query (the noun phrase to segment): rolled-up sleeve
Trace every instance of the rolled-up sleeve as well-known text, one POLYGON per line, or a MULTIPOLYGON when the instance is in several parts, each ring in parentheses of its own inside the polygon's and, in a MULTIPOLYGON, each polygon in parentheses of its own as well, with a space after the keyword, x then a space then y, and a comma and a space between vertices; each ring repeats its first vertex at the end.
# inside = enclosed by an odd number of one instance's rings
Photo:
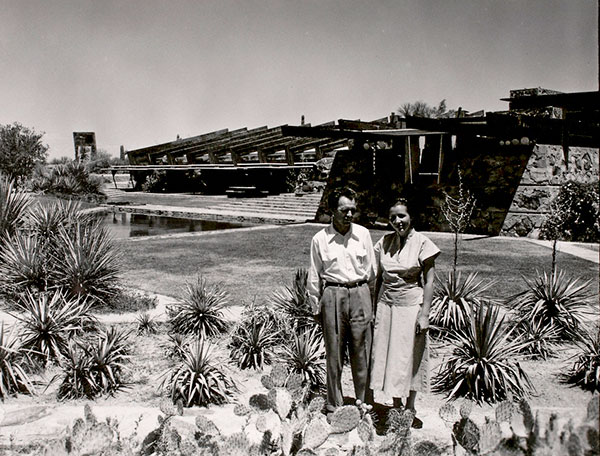
POLYGON ((318 314, 320 311, 320 307, 319 303, 321 294, 321 274, 323 266, 318 246, 318 240, 314 237, 311 242, 310 255, 310 264, 307 281, 307 292, 313 314, 318 314))

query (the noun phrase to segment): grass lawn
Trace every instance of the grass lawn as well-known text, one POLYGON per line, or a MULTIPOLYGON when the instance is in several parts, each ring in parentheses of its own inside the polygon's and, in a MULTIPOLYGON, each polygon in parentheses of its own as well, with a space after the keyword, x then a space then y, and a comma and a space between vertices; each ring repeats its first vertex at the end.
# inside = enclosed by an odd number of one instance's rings
MULTIPOLYGON (((144 290, 177 297, 184 292, 186 281, 190 281, 200 272, 210 281, 222 282, 231 295, 231 304, 244 305, 255 299, 259 302, 266 299, 278 287, 290 282, 295 268, 308 267, 310 239, 322 226, 312 224, 277 227, 272 229, 215 231, 194 237, 129 240, 118 241, 123 255, 123 280, 127 285, 144 290)), ((514 238, 480 238, 461 241, 458 268, 466 273, 476 271, 484 278, 497 281, 490 291, 491 297, 504 298, 525 288, 522 275, 533 279, 537 271, 550 270, 551 249, 514 238)), ((558 253, 558 267, 565 269, 570 276, 592 281, 591 285, 594 292, 598 292, 598 265, 567 254, 558 253)), ((453 247, 453 236, 443 233, 431 233, 430 237, 443 252, 436 262, 437 275, 442 279, 452 267, 453 247)), ((372 229, 371 233, 374 243, 386 232, 372 229)))

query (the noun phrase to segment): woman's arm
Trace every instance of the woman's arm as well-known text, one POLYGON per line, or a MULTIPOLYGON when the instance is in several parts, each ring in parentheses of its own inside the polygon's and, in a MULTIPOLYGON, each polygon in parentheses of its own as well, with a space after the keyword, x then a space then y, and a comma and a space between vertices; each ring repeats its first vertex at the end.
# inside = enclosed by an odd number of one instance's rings
POLYGON ((423 299, 423 303, 418 313, 416 329, 417 334, 427 331, 429 327, 429 314, 433 297, 435 273, 435 261, 433 257, 428 259, 423 262, 423 278, 424 282, 423 299))

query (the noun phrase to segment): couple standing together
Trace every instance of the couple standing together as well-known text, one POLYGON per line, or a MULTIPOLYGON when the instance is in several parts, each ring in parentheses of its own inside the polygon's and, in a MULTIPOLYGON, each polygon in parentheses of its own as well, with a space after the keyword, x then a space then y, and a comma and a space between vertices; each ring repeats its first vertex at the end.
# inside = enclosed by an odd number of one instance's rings
MULTIPOLYGON (((373 403, 373 393, 380 393, 393 398, 393 407, 415 409, 416 392, 427 392, 429 384, 427 335, 429 313, 433 295, 434 261, 440 252, 433 242, 412 227, 408 201, 400 199, 389 209, 389 222, 395 231, 385 235, 373 246, 369 230, 352 222, 356 209, 356 195, 350 188, 343 188, 331 194, 328 201, 332 217, 331 224, 317 233, 312 239, 307 287, 313 313, 320 316, 325 341, 327 372, 327 410, 331 411, 343 404, 341 381, 344 355, 347 346, 349 354, 356 399, 373 403)), ((423 424, 416 416, 412 426, 419 427, 423 424)))

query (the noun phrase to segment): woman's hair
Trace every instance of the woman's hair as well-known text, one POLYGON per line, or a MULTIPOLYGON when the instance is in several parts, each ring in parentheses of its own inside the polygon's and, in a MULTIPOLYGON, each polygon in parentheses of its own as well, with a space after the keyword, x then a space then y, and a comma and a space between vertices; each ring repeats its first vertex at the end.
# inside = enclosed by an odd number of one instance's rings
POLYGON ((343 187, 335 190, 330 193, 328 197, 328 206, 330 211, 334 211, 338 208, 339 200, 342 196, 352 200, 356 200, 356 192, 352 188, 348 187, 343 187))
POLYGON ((413 215, 412 206, 406 198, 399 198, 390 206, 389 210, 390 210, 395 207, 398 206, 402 205, 406 207, 407 211, 412 218, 413 215))

